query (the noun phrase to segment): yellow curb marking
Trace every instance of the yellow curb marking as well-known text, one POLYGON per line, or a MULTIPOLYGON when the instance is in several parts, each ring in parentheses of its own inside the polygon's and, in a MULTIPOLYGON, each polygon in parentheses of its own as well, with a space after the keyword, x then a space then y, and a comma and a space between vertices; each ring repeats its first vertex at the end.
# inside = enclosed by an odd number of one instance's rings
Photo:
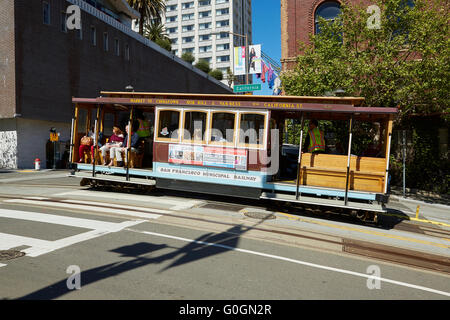
POLYGON ((285 216, 291 220, 296 220, 304 222, 316 224, 329 227, 350 231, 354 231, 367 234, 386 237, 386 238, 390 238, 400 240, 420 243, 433 246, 444 248, 450 248, 449 246, 442 244, 429 241, 422 240, 393 235, 391 235, 384 233, 372 231, 365 230, 352 227, 341 226, 319 221, 315 221, 301 218, 288 214, 280 212, 276 212, 285 216))

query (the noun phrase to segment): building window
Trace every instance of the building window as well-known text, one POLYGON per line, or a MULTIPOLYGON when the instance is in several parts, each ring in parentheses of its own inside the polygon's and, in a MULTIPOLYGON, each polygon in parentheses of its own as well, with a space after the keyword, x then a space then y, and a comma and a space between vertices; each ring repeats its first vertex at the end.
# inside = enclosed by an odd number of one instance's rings
POLYGON ((177 17, 179 16, 170 16, 172 17, 167 17, 167 22, 176 22, 177 21, 177 17))
POLYGON ((201 30, 210 29, 211 27, 211 23, 200 23, 199 26, 199 30, 201 30))
POLYGON ((211 16, 211 11, 202 11, 204 12, 199 12, 199 18, 206 18, 211 16))
POLYGON ((216 14, 217 16, 229 14, 229 8, 223 8, 225 9, 220 9, 216 10, 216 14))
POLYGON ((173 28, 168 28, 167 31, 169 33, 176 33, 177 31, 177 27, 171 27, 173 28))
POLYGON ((229 26, 229 20, 223 20, 221 21, 217 21, 216 23, 216 27, 222 27, 229 26))
POLYGON ((230 61, 230 56, 228 55, 224 55, 226 56, 217 56, 217 62, 225 62, 230 61))
POLYGON ((211 35, 207 34, 209 35, 200 35, 199 38, 200 41, 206 41, 211 39, 211 35))
POLYGON ((194 13, 190 13, 192 14, 186 14, 182 15, 182 19, 183 21, 190 20, 194 19, 194 13))
POLYGON ((224 43, 226 44, 218 44, 216 49, 218 50, 216 51, 227 50, 230 48, 230 47, 228 43, 224 43))
POLYGON ((128 60, 129 62, 130 58, 130 52, 129 45, 127 44, 125 44, 125 56, 126 60, 128 60))
POLYGON ((319 17, 332 22, 339 15, 341 11, 339 3, 332 1, 327 1, 323 3, 316 9, 315 16, 315 31, 314 29, 315 34, 316 34, 320 33, 319 24, 319 17))
POLYGON ((182 43, 189 43, 194 41, 194 37, 193 36, 191 37, 183 37, 182 39, 182 43))
POLYGON ((103 33, 103 47, 104 51, 108 51, 109 50, 108 43, 108 33, 104 32, 106 33, 103 33))
POLYGON ((172 38, 170 39, 171 43, 172 44, 177 44, 178 42, 178 38, 172 38))
POLYGON ((228 3, 230 1, 228 0, 216 0, 216 4, 228 3))
POLYGON ((198 60, 203 60, 209 63, 211 63, 212 59, 211 57, 202 57, 198 60))
POLYGON ((225 32, 222 32, 216 35, 216 39, 222 39, 229 38, 229 33, 225 32))
POLYGON ((66 12, 62 11, 60 17, 61 27, 61 31, 63 32, 67 32, 67 16, 66 12))
POLYGON ((199 51, 200 53, 209 52, 212 50, 212 46, 210 45, 208 46, 201 46, 199 47, 199 51))
POLYGON ((185 2, 187 3, 182 3, 182 9, 189 9, 194 7, 194 2, 185 2))
POLYGON ((203 1, 199 1, 199 6, 206 6, 211 4, 211 1, 209 0, 201 0, 203 1))
POLYGON ((178 55, 178 50, 172 50, 172 52, 174 55, 178 55))
POLYGON ((80 29, 76 29, 76 33, 77 39, 82 40, 82 25, 80 22, 80 29))
POLYGON ((96 28, 92 26, 91 27, 91 44, 95 46, 96 46, 96 28))
POLYGON ((50 6, 48 2, 47 1, 43 1, 42 3, 43 17, 43 23, 47 25, 50 25, 50 6))
POLYGON ((183 26, 182 28, 182 32, 194 31, 194 25, 186 25, 188 26, 183 26))
POLYGON ((114 44, 115 54, 118 56, 120 56, 120 53, 119 40, 117 39, 114 40, 114 44))
POLYGON ((193 53, 194 52, 194 48, 184 48, 183 50, 182 48, 182 53, 184 53, 188 52, 193 53))
POLYGON ((172 6, 167 6, 166 8, 166 12, 169 12, 177 10, 177 5, 170 5, 172 6))

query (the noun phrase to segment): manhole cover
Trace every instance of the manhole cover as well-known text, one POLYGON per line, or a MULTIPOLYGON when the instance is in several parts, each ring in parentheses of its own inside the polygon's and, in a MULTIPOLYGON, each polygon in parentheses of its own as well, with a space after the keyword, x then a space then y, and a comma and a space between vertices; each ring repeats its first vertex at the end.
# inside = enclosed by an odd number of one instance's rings
POLYGON ((252 211, 248 212, 244 212, 244 215, 251 218, 263 220, 275 219, 276 217, 274 214, 265 212, 259 212, 252 211))
POLYGON ((0 250, 0 261, 5 260, 9 260, 17 258, 25 255, 25 253, 17 250, 0 250))

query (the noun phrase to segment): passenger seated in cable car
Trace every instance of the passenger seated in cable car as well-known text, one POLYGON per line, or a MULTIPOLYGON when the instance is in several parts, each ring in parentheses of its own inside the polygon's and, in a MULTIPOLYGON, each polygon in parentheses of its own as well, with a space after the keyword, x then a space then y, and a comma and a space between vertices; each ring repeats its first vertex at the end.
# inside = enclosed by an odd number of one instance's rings
MULTIPOLYGON (((125 155, 125 161, 127 161, 128 153, 127 154, 128 135, 130 134, 129 130, 129 126, 127 125, 125 129, 126 129, 127 134, 124 139, 123 146, 121 147, 115 147, 111 148, 110 153, 112 159, 114 155, 115 157, 117 162, 117 166, 122 167, 120 166, 124 166, 122 155, 123 152, 125 155)), ((131 152, 139 153, 139 135, 133 130, 133 131, 131 135, 131 144, 130 142, 131 152)), ((137 129, 136 128, 133 123, 133 129, 137 129)))
MULTIPOLYGON (((113 133, 109 139, 108 143, 101 147, 100 149, 102 156, 103 161, 102 165, 106 165, 106 158, 107 152, 111 150, 114 147, 121 147, 123 143, 124 139, 124 136, 122 131, 118 127, 114 126, 113 129, 113 133)), ((110 158, 111 160, 108 166, 112 166, 113 164, 114 154, 110 152, 110 158)))

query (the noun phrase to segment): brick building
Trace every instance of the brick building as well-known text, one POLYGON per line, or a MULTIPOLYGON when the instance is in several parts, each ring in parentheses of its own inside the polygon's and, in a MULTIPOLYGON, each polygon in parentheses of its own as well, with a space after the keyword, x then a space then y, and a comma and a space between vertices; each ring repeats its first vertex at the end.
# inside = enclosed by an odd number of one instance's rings
MULTIPOLYGON (((281 35, 282 55, 281 59, 283 71, 292 69, 295 65, 296 57, 300 54, 299 50, 298 41, 309 42, 309 34, 317 32, 317 17, 320 16, 326 19, 332 19, 340 13, 340 5, 342 1, 328 0, 281 0, 281 35)), ((355 0, 359 2, 365 0, 355 0)))
POLYGON ((136 91, 163 92, 229 93, 230 89, 222 83, 211 77, 131 30, 131 20, 139 17, 138 13, 129 7, 126 0, 0 0, 0 168, 28 168, 33 167, 34 158, 39 158, 45 163, 46 158, 45 147, 51 127, 55 127, 61 134, 60 140, 68 140, 70 135, 70 127, 73 108, 71 101, 72 96, 89 97, 97 97, 100 90, 123 91, 126 86, 131 84, 136 91), (76 3, 81 9, 81 30, 68 30, 66 26, 66 7, 76 3))

